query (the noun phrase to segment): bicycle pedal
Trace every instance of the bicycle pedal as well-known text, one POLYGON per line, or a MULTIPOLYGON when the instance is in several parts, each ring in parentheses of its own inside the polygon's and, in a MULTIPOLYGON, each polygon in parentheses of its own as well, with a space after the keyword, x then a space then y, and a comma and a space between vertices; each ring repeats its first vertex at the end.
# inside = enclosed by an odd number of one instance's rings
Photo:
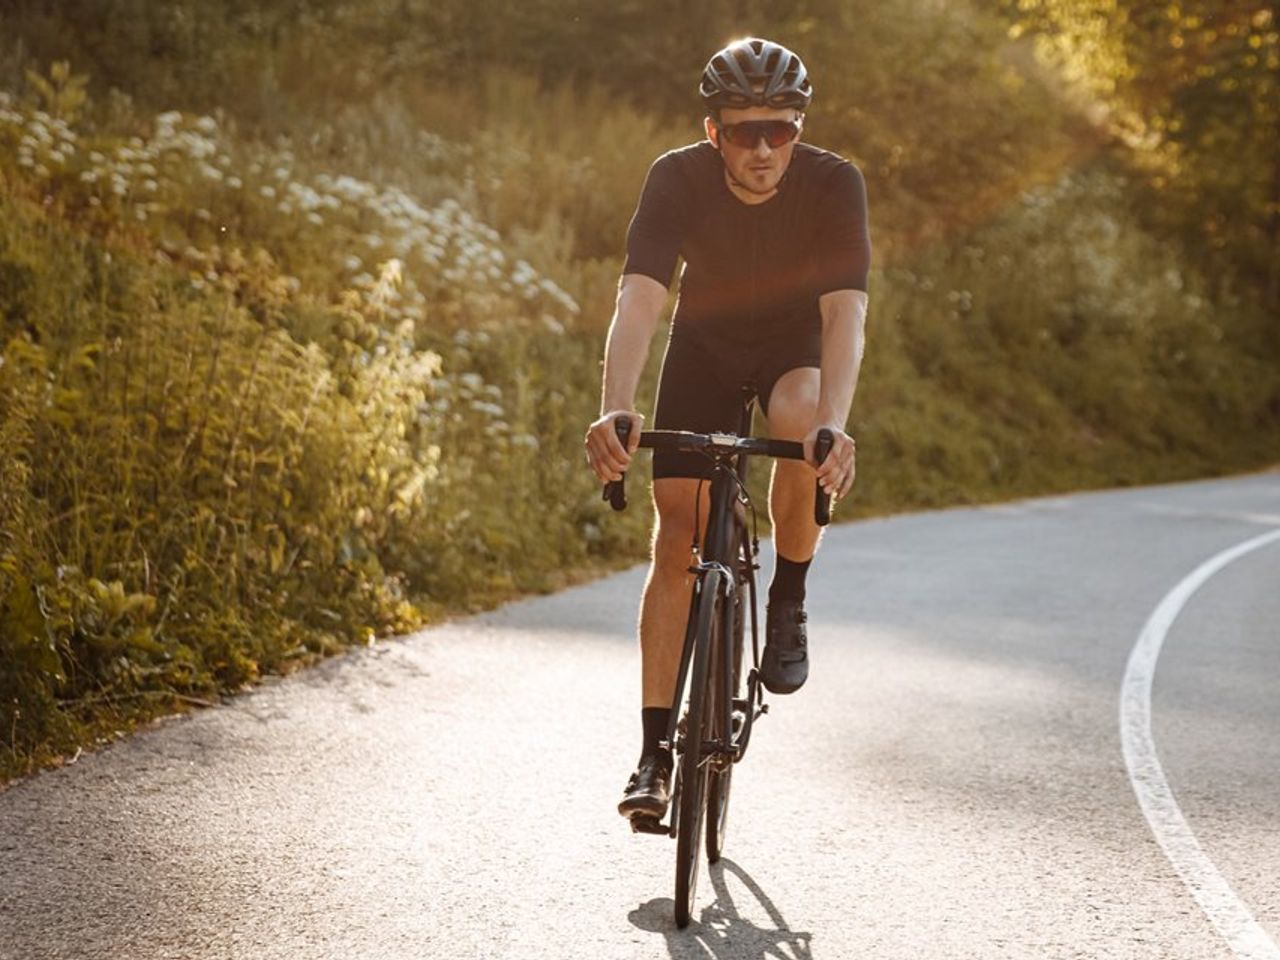
POLYGON ((633 833, 646 833, 664 835, 670 834, 669 828, 663 824, 657 817, 642 814, 629 818, 633 833))

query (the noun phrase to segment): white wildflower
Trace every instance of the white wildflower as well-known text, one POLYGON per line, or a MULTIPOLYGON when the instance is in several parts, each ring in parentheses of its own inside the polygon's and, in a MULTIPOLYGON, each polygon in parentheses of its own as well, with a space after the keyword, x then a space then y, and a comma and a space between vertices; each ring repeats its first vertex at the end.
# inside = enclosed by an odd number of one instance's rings
POLYGON ((496 404, 484 401, 476 400, 470 404, 471 409, 477 412, 493 417, 501 417, 504 413, 503 408, 496 404))

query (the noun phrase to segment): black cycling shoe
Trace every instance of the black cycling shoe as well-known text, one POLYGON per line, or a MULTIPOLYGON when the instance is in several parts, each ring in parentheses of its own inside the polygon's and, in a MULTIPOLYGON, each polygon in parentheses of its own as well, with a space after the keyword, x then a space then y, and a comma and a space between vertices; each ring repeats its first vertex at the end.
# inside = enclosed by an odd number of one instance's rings
POLYGON ((767 611, 766 644, 762 659, 760 672, 765 688, 775 694, 789 694, 800 688, 806 681, 808 674, 806 616, 802 601, 778 601, 769 604, 767 611))
POLYGON ((628 818, 642 816, 660 819, 665 815, 670 799, 672 762, 669 756, 661 754, 644 756, 625 787, 623 800, 618 805, 619 814, 628 818))

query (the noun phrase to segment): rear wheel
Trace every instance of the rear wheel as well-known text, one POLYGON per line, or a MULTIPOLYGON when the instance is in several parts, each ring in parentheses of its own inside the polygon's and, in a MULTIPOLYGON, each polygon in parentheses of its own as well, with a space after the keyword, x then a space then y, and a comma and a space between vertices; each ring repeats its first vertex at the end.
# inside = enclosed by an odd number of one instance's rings
MULTIPOLYGON (((716 863, 722 855, 726 833, 731 784, 734 764, 726 757, 720 757, 708 772, 706 848, 709 863, 716 863)), ((744 615, 746 611, 743 585, 740 578, 733 596, 733 630, 731 643, 720 642, 720 635, 723 631, 723 615, 719 619, 712 659, 712 676, 721 677, 724 671, 723 657, 727 652, 730 657, 729 680, 730 697, 735 699, 741 696, 740 686, 744 636, 744 615)), ((725 732, 721 683, 715 683, 709 701, 713 702, 712 738, 730 745, 737 732, 738 719, 734 719, 734 729, 725 732)), ((739 559, 734 565, 735 573, 740 562, 741 545, 735 537, 734 555, 739 559)), ((728 612, 722 603, 723 612, 728 612)))
POLYGON ((680 786, 677 807, 677 839, 675 917, 677 927, 687 927, 692 914, 699 865, 706 798, 708 766, 703 757, 703 743, 711 737, 709 722, 714 711, 709 704, 709 694, 716 685, 710 662, 720 616, 723 574, 712 570, 702 581, 695 615, 697 619, 684 730, 678 761, 680 786))

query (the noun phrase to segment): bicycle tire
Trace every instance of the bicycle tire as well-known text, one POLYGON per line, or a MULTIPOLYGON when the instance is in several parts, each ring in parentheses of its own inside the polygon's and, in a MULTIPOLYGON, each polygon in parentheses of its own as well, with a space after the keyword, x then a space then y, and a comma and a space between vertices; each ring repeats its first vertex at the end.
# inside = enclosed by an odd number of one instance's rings
POLYGON ((710 660, 720 613, 723 573, 711 570, 702 581, 696 611, 697 623, 691 669, 685 730, 679 761, 680 792, 677 811, 676 893, 674 909, 676 926, 682 929, 687 926, 692 915, 702 845, 708 766, 703 762, 702 751, 708 716, 708 685, 713 682, 710 660))
MULTIPOLYGON (((734 764, 730 762, 712 768, 708 774, 707 800, 706 851, 709 864, 714 864, 721 858, 724 847, 734 764)), ((731 700, 740 695, 742 661, 744 645, 744 623, 746 614, 743 585, 739 576, 733 599, 734 615, 734 630, 730 645, 718 642, 713 647, 711 676, 719 677, 724 669, 720 657, 727 651, 731 658, 731 686, 729 694, 731 700)), ((723 731, 723 707, 719 684, 714 684, 712 736, 727 743, 732 742, 733 731, 723 731)), ((742 561, 742 532, 735 523, 735 536, 731 539, 735 576, 742 561)))

